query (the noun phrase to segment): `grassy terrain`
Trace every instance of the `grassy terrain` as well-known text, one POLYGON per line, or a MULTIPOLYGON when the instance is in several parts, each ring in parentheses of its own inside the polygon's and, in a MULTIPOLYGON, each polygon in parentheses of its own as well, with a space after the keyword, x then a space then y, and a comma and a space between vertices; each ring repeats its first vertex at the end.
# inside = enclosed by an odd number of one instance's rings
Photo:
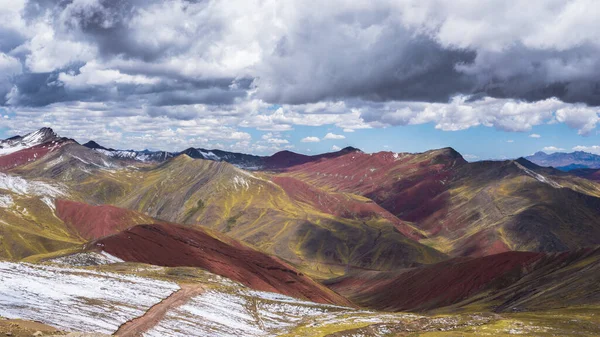
MULTIPOLYGON (((72 158, 65 167, 64 161, 69 155, 66 148, 61 155, 57 153, 20 168, 18 173, 28 177, 44 175, 67 186, 70 192, 70 199, 94 204, 109 204, 133 210, 160 220, 213 229, 291 262, 303 272, 317 278, 327 278, 344 274, 350 268, 359 268, 389 270, 410 265, 432 263, 445 259, 444 255, 401 234, 392 215, 372 211, 375 205, 367 198, 351 195, 330 195, 324 190, 318 190, 314 202, 296 198, 272 181, 272 176, 266 173, 243 171, 227 163, 193 159, 186 156, 180 156, 158 165, 142 165, 135 167, 112 165, 107 168, 74 163, 72 158), (339 201, 335 212, 320 208, 318 199, 322 197, 339 201), (369 209, 363 216, 361 208, 369 209), (344 216, 336 214, 341 209, 344 216)), ((73 148, 69 151, 77 150, 76 157, 91 162, 90 149, 73 148)), ((111 158, 101 158, 107 162, 111 158)), ((44 254, 50 251, 37 251, 44 254)))

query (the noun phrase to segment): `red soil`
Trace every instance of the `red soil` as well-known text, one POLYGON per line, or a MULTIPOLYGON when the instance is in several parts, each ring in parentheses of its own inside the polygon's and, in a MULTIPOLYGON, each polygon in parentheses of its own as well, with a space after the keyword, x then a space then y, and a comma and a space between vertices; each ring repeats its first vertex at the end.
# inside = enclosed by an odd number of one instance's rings
POLYGON ((204 229, 193 229, 173 224, 152 224, 135 226, 120 233, 100 239, 92 243, 93 247, 101 249, 126 261, 137 262, 165 266, 180 266, 199 267, 214 273, 234 280, 254 289, 273 292, 321 303, 330 303, 342 305, 352 305, 349 301, 300 273, 295 268, 276 258, 257 251, 232 240, 223 238, 216 234, 210 234, 204 229))
POLYGON ((386 210, 374 202, 358 200, 342 193, 328 192, 292 177, 280 176, 276 176, 271 180, 284 189, 290 198, 312 206, 321 212, 345 218, 367 220, 375 218, 382 218, 391 222, 404 235, 414 240, 422 239, 424 237, 408 225, 386 210))
POLYGON ((414 222, 418 222, 428 218, 433 215, 443 218, 447 211, 450 196, 447 191, 455 171, 453 167, 467 163, 453 149, 442 149, 422 154, 396 154, 389 152, 381 152, 373 154, 367 154, 359 152, 349 153, 338 157, 293 167, 287 170, 287 174, 309 182, 316 186, 327 186, 337 191, 356 193, 367 197, 402 220, 414 222))
POLYGON ((156 221, 152 218, 133 211, 108 205, 93 206, 83 203, 65 200, 56 200, 56 214, 62 220, 79 235, 85 239, 90 240, 99 238, 117 233, 136 224, 146 223, 156 221))
POLYGON ((25 149, 6 155, 0 157, 0 171, 8 170, 34 161, 38 160, 43 157, 47 154, 56 150, 60 148, 68 142, 62 142, 52 143, 52 142, 35 146, 25 149))
POLYGON ((394 272, 364 272, 328 281, 330 288, 354 301, 360 305, 380 310, 393 311, 400 311, 411 310, 415 311, 426 310, 452 305, 483 291, 501 288, 513 283, 522 277, 526 268, 545 256, 543 253, 521 252, 507 252, 505 253, 478 258, 458 258, 431 265, 394 272))

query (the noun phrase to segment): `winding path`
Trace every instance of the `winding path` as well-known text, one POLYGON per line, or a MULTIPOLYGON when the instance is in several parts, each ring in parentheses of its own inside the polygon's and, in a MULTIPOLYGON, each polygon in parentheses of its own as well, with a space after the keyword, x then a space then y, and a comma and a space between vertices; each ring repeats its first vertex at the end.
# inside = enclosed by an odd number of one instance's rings
POLYGON ((137 318, 131 320, 121 325, 114 335, 120 337, 133 337, 142 336, 142 334, 155 326, 163 319, 169 309, 175 308, 185 304, 190 299, 202 293, 205 289, 199 284, 180 284, 181 289, 175 292, 160 302, 151 307, 145 314, 137 318))

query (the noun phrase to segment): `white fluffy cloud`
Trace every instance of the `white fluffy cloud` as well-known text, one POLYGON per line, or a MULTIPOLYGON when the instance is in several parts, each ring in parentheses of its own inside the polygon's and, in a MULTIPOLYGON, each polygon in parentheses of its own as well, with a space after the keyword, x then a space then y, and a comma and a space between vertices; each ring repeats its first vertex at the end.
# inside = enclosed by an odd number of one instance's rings
POLYGON ((340 135, 331 133, 327 133, 323 138, 323 139, 328 140, 337 140, 344 139, 347 138, 343 135, 340 135))
POLYGON ((596 127, 596 125, 600 119, 598 115, 600 112, 600 108, 591 108, 583 106, 567 106, 556 110, 556 119, 560 122, 564 123, 573 128, 578 129, 579 134, 586 135, 596 127))
POLYGON ((532 138, 541 138, 541 135, 533 133, 534 134, 530 134, 529 137, 532 138))
POLYGON ((270 144, 276 144, 280 145, 285 144, 289 144, 289 141, 285 139, 279 138, 275 135, 272 133, 266 133, 268 134, 264 134, 261 138, 265 141, 270 144))
POLYGON ((304 137, 306 138, 301 139, 301 142, 307 143, 316 142, 320 142, 320 139, 318 137, 314 137, 310 136, 308 137, 304 137))
POLYGON ((333 145, 331 149, 331 150, 336 151, 342 150, 341 149, 341 147, 337 146, 338 145, 333 145))
POLYGON ((582 151, 595 154, 600 155, 600 146, 596 145, 590 146, 583 146, 579 145, 572 148, 573 151, 582 151))
POLYGON ((597 124, 600 108, 581 105, 568 104, 554 98, 533 102, 516 101, 511 99, 500 99, 488 97, 472 102, 468 96, 456 96, 448 103, 400 102, 390 102, 382 104, 370 109, 365 109, 361 115, 367 123, 379 122, 385 125, 408 125, 430 123, 435 123, 435 128, 447 131, 457 131, 480 125, 507 131, 529 131, 533 126, 555 121, 562 122, 578 130, 580 134, 588 134, 597 124))
POLYGON ((565 151, 565 150, 566 149, 553 146, 547 146, 543 148, 542 151, 548 153, 560 152, 565 151))

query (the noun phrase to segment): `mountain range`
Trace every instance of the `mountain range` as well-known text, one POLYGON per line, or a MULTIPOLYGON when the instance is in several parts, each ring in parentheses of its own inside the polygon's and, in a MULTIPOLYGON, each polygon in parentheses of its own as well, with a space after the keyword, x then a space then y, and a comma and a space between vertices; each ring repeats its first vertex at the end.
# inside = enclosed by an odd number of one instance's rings
MULTIPOLYGON (((593 308, 599 301, 600 184, 580 170, 565 171, 540 165, 541 160, 559 164, 558 156, 541 155, 513 160, 468 162, 451 147, 418 153, 366 152, 350 147, 334 152, 311 156, 283 151, 267 157, 192 147, 180 152, 115 150, 91 141, 83 145, 45 128, 29 134, 0 141, 0 260, 41 268, 59 263, 96 272, 129 273, 154 280, 168 280, 187 290, 190 283, 202 286, 206 295, 226 289, 244 295, 244 301, 264 304, 263 293, 278 301, 285 296, 331 310, 413 311, 447 315, 486 311, 504 315, 522 311, 549 311, 567 308, 593 308)), ((294 329, 335 333, 359 329, 363 335, 377 327, 373 322, 349 326, 322 322, 315 325, 298 317, 294 329)), ((19 315, 60 326, 52 317, 19 311, 19 315)), ((372 319, 380 325, 388 322, 386 314, 378 313, 372 319)), ((577 159, 590 164, 595 158, 578 154, 577 159)), ((182 290, 183 302, 196 298, 182 290)), ((17 315, 0 307, 0 316, 17 315)), ((252 323, 252 329, 265 329, 264 323, 252 323)), ((165 308, 164 320, 155 319, 153 327, 169 317, 165 308)), ((81 273, 62 269, 60 273, 81 273)))
POLYGON ((532 155, 525 157, 528 160, 541 166, 551 166, 565 171, 569 171, 575 169, 589 168, 590 169, 600 169, 600 155, 598 155, 581 151, 577 151, 569 153, 557 152, 548 154, 544 152, 540 151, 532 155))

